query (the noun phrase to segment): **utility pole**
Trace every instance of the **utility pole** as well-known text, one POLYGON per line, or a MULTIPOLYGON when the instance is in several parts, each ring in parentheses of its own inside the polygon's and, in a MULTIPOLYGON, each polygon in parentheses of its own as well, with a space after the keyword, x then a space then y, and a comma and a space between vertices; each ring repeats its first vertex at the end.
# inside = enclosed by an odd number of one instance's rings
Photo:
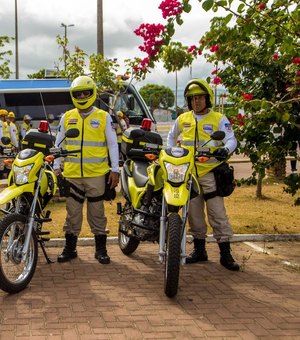
POLYGON ((19 79, 19 60, 18 43, 18 17, 17 4, 17 0, 15 0, 15 71, 16 69, 15 73, 16 79, 19 79))
POLYGON ((104 58, 104 51, 103 32, 103 1, 101 0, 97 0, 97 54, 101 54, 104 58))

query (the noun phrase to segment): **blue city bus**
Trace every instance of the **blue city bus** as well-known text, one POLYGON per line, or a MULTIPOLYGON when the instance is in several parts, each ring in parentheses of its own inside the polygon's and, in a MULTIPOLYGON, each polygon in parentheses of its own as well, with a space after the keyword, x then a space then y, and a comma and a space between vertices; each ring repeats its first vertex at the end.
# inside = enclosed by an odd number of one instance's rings
MULTIPOLYGON (((29 114, 32 118, 33 126, 36 126, 40 120, 45 120, 47 115, 52 114, 57 118, 66 111, 74 107, 69 92, 71 82, 70 80, 58 78, 53 78, 49 79, 33 79, 15 80, 11 79, 7 80, 0 80, 0 108, 4 108, 9 112, 14 112, 17 122, 21 122, 25 114, 29 114)), ((126 114, 129 119, 131 126, 137 126, 141 125, 143 118, 147 118, 151 119, 155 126, 156 122, 154 117, 146 105, 143 99, 137 90, 132 84, 124 82, 123 90, 115 97, 105 93, 101 94, 94 105, 112 114, 112 111, 121 111, 126 114), (113 106, 113 110, 108 108, 113 106)))

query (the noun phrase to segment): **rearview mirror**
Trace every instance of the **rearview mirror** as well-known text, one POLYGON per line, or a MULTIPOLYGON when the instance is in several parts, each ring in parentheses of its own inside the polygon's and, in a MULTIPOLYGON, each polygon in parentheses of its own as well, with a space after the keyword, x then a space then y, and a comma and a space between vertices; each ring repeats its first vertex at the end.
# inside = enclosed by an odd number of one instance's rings
POLYGON ((210 138, 213 140, 223 140, 225 137, 225 132, 221 131, 215 131, 211 136, 210 134, 210 138))
POLYGON ((65 137, 70 138, 75 138, 79 136, 79 129, 75 128, 70 128, 72 129, 68 129, 65 133, 65 137))
POLYGON ((6 145, 10 144, 11 140, 9 137, 7 137, 3 136, 2 138, 1 136, 1 140, 2 144, 6 145))

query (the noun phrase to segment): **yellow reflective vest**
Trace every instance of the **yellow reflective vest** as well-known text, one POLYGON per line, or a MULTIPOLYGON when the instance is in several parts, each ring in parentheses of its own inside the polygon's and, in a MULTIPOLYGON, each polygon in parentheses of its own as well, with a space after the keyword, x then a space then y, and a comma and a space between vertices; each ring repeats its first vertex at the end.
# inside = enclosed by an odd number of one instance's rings
POLYGON ((108 151, 105 134, 106 122, 106 117, 107 113, 105 111, 98 109, 93 112, 84 119, 80 115, 76 108, 65 113, 64 120, 64 125, 65 131, 71 128, 77 128, 81 132, 77 138, 66 138, 65 142, 66 148, 69 151, 81 149, 81 153, 77 153, 77 157, 71 156, 66 157, 64 161, 64 176, 68 178, 92 177, 103 176, 110 170, 108 163, 108 151))
MULTIPOLYGON (((178 117, 179 127, 182 137, 181 146, 186 148, 190 150, 195 154, 197 149, 203 151, 209 149, 209 152, 213 152, 217 149, 223 146, 223 141, 211 141, 204 146, 203 145, 210 139, 210 135, 215 131, 219 130, 219 123, 223 116, 221 113, 215 111, 211 111, 200 120, 197 122, 193 114, 193 111, 189 111, 182 114, 178 117)), ((221 163, 214 158, 211 158, 210 160, 204 163, 195 162, 198 176, 200 177, 204 175, 220 164, 221 163)))

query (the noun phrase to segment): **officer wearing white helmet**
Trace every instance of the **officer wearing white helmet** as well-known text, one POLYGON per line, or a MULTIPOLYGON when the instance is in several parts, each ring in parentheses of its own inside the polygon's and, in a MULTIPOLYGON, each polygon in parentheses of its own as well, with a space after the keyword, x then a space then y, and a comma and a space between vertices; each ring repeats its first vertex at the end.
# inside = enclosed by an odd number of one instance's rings
POLYGON ((23 118, 23 123, 21 125, 21 135, 22 139, 24 138, 26 134, 31 128, 32 127, 31 122, 32 118, 29 114, 25 114, 23 118))
MULTIPOLYGON (((104 212, 103 195, 105 191, 106 179, 105 179, 108 174, 108 182, 111 188, 117 186, 119 179, 118 152, 117 136, 113 127, 111 116, 105 111, 93 106, 97 96, 97 91, 95 82, 89 76, 79 76, 72 82, 70 90, 71 97, 75 108, 65 113, 60 120, 56 141, 56 146, 63 140, 66 130, 70 128, 78 128, 80 132, 79 137, 70 139, 66 138, 64 142, 67 150, 72 150, 81 149, 81 153, 77 153, 77 157, 69 157, 65 158, 63 175, 70 184, 70 192, 66 204, 67 214, 64 226, 65 237, 66 241, 62 254, 58 256, 58 262, 65 262, 77 257, 76 244, 81 229, 83 216, 82 213, 84 200, 87 199, 87 219, 95 239, 95 258, 102 264, 106 264, 110 263, 110 258, 107 253, 106 245, 107 237, 107 219, 104 212)), ((55 171, 59 175, 60 169, 58 164, 54 164, 55 171)))
POLYGON ((58 128, 58 123, 59 122, 55 121, 55 116, 51 113, 47 115, 49 126, 50 131, 53 136, 57 136, 56 135, 58 128))
POLYGON ((203 261, 207 261, 208 257, 205 246, 205 239, 207 236, 207 224, 204 210, 206 206, 208 220, 213 230, 213 235, 217 242, 220 249, 220 262, 225 268, 235 271, 239 270, 239 266, 232 257, 230 246, 230 240, 233 235, 233 231, 228 219, 224 205, 224 198, 219 195, 215 176, 213 170, 222 164, 217 157, 226 157, 234 151, 237 145, 236 139, 230 123, 226 116, 213 110, 213 93, 211 88, 206 81, 199 79, 192 79, 186 86, 184 93, 188 106, 189 111, 182 114, 177 118, 168 135, 167 142, 167 146, 175 146, 179 135, 182 134, 182 146, 192 150, 193 152, 210 139, 210 135, 215 131, 220 130, 225 132, 225 137, 221 145, 216 143, 209 145, 210 151, 216 155, 211 162, 200 164, 196 162, 195 168, 201 189, 201 194, 191 200, 189 211, 189 224, 191 233, 194 238, 194 250, 186 259, 187 264, 203 261))

